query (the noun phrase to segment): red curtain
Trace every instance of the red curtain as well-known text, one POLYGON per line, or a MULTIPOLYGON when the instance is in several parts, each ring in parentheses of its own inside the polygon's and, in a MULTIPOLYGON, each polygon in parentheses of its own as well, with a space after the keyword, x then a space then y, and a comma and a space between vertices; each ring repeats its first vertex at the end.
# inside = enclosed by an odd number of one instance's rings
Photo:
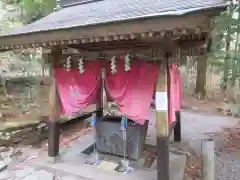
POLYGON ((176 76, 177 86, 176 84, 177 88, 176 87, 177 91, 177 101, 176 110, 179 111, 180 111, 181 107, 182 95, 182 86, 181 88, 182 84, 180 71, 177 67, 176 72, 176 76))
POLYGON ((157 66, 150 64, 144 63, 146 62, 136 60, 131 62, 131 69, 128 73, 124 71, 124 60, 117 60, 116 66, 117 72, 114 74, 111 73, 111 67, 110 63, 107 64, 105 74, 105 85, 106 93, 109 99, 115 101, 118 106, 118 110, 129 118, 137 122, 138 123, 142 124, 148 119, 151 102, 157 79, 158 71, 157 66))
POLYGON ((130 72, 125 72, 124 69, 124 62, 120 60, 117 60, 116 63, 116 71, 118 71, 114 74, 112 74, 111 69, 111 62, 107 62, 107 63, 105 66, 105 71, 104 86, 105 88, 108 101, 116 101, 116 102, 118 106, 122 106, 122 104, 121 102, 124 98, 128 89, 132 82, 131 76, 130 72))
POLYGON ((175 104, 176 96, 175 98, 176 94, 175 94, 176 92, 176 88, 175 90, 176 86, 175 75, 174 69, 172 65, 169 65, 168 68, 168 118, 169 124, 172 124, 175 120, 175 104))
POLYGON ((176 111, 180 111, 181 99, 181 79, 180 72, 177 66, 178 65, 170 64, 168 70, 168 89, 169 97, 168 95, 169 107, 168 114, 169 120, 169 124, 171 124, 176 120, 175 117, 175 113, 176 111))
MULTIPOLYGON (((105 66, 105 75, 104 84, 108 100, 111 101, 115 101, 120 112, 138 123, 143 124, 146 119, 148 119, 150 107, 156 84, 158 72, 158 67, 155 65, 136 60, 131 62, 131 69, 128 73, 124 71, 124 61, 119 59, 116 62, 116 73, 112 74, 111 71, 111 65, 109 61, 105 66)), ((60 97, 61 109, 61 114, 71 115, 81 111, 89 105, 97 102, 97 98, 101 81, 100 77, 102 64, 101 61, 94 61, 84 64, 84 68, 85 72, 82 74, 76 69, 72 69, 70 72, 66 71, 66 68, 55 68, 54 72, 58 91, 60 97)), ((175 111, 180 110, 181 94, 181 86, 180 73, 176 65, 170 65, 168 74, 169 106, 169 123, 171 124, 175 119, 175 111)))
POLYGON ((101 62, 99 61, 94 61, 90 62, 87 62, 84 66, 84 70, 85 70, 83 74, 80 74, 79 70, 77 69, 72 69, 68 72, 65 68, 55 68, 54 73, 56 81, 56 85, 58 90, 58 92, 60 99, 61 110, 61 114, 70 115, 77 113, 83 110, 89 105, 92 104, 96 103, 100 85, 101 62))

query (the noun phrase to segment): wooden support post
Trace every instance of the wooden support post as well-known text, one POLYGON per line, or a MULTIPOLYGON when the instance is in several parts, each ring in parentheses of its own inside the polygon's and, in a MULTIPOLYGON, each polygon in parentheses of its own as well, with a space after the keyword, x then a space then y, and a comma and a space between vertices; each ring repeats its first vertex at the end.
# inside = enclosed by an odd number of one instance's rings
POLYGON ((205 139, 201 141, 202 158, 202 172, 203 180, 215 180, 215 148, 214 141, 211 139, 205 139))
POLYGON ((174 141, 179 142, 181 141, 181 115, 180 111, 176 111, 175 114, 176 120, 176 124, 174 128, 174 141))
MULTIPOLYGON (((179 142, 181 141, 181 114, 180 110, 179 110, 175 112, 176 123, 174 129, 174 141, 179 142)), ((181 59, 181 52, 180 47, 176 48, 178 49, 177 54, 179 62, 181 59)), ((181 93, 182 93, 182 88, 181 90, 180 88, 181 93)), ((182 94, 180 96, 181 98, 182 96, 182 94)), ((178 82, 180 81, 179 79, 178 82)), ((179 78, 181 78, 180 76, 179 78)), ((179 91, 178 93, 180 93, 179 91)), ((181 105, 180 106, 181 108, 181 105)))
POLYGON ((103 88, 104 88, 103 86, 104 82, 102 81, 104 81, 103 77, 104 79, 103 75, 104 71, 102 68, 100 76, 101 81, 100 88, 98 92, 99 92, 98 97, 98 102, 96 106, 97 113, 96 114, 96 119, 99 120, 102 116, 103 118, 103 98, 104 100, 103 93, 103 88))
POLYGON ((161 65, 156 86, 156 94, 155 98, 156 110, 156 118, 157 146, 157 179, 160 180, 169 180, 169 141, 168 137, 169 133, 168 114, 168 93, 167 87, 168 89, 167 82, 167 63, 165 62, 161 64, 161 65))
POLYGON ((56 157, 59 155, 59 145, 60 129, 60 122, 58 121, 50 121, 48 127, 49 132, 48 141, 48 156, 51 157, 55 158, 56 157))
POLYGON ((48 139, 48 156, 52 158, 53 158, 53 162, 55 162, 55 158, 59 155, 59 148, 60 128, 59 113, 58 100, 58 95, 53 71, 54 71, 53 66, 54 68, 54 60, 55 62, 58 58, 60 54, 60 51, 58 50, 53 50, 51 54, 48 55, 48 60, 52 61, 51 62, 50 71, 51 85, 49 98, 51 111, 50 110, 49 121, 48 132, 49 130, 48 139))
MULTIPOLYGON (((98 122, 103 116, 103 98, 104 100, 103 95, 103 82, 104 84, 103 80, 104 76, 103 78, 104 69, 102 68, 100 73, 99 75, 100 81, 100 85, 98 93, 98 100, 96 106, 96 111, 97 109, 96 116, 96 122, 97 120, 98 122)), ((97 122, 96 123, 94 128, 96 129, 93 129, 95 141, 94 150, 96 152, 94 152, 96 156, 96 160, 98 161, 100 157, 97 148, 97 140, 98 142, 97 135, 97 130, 98 132, 97 128, 98 128, 97 122)))

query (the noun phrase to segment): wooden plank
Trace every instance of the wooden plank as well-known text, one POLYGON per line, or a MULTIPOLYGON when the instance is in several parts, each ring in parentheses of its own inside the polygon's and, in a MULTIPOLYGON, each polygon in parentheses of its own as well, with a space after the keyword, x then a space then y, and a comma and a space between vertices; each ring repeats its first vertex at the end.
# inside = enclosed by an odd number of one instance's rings
POLYGON ((10 132, 19 130, 27 128, 30 128, 37 127, 37 126, 39 123, 39 121, 34 121, 29 120, 22 122, 23 121, 12 122, 14 121, 8 122, 4 122, 0 123, 0 132, 10 132))

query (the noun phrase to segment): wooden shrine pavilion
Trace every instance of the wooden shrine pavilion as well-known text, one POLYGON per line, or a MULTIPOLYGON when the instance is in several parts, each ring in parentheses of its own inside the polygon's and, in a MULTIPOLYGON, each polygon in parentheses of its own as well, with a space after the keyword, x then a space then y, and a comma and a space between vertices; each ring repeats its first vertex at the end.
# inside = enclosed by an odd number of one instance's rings
MULTIPOLYGON (((189 1, 171 0, 67 0, 59 0, 55 11, 46 17, 6 34, 0 35, 0 51, 10 51, 14 49, 36 48, 40 48, 46 49, 43 56, 46 63, 58 65, 70 54, 73 60, 83 56, 87 59, 103 59, 107 60, 116 55, 130 54, 146 61, 162 67, 156 85, 156 93, 163 92, 168 93, 167 78, 167 64, 170 62, 178 63, 181 57, 192 55, 205 57, 210 41, 211 43, 212 19, 225 9, 227 5, 224 0, 193 0, 189 1)), ((169 157, 168 144, 169 130, 170 126, 168 122, 168 108, 156 108, 157 138, 158 180, 169 180, 169 157)), ((53 80, 51 101, 50 101, 53 112, 50 117, 49 128, 49 156, 54 157, 58 155, 59 144, 58 121, 58 114, 55 107, 57 103, 56 92, 56 87, 53 80)), ((97 121, 103 114, 103 97, 99 95, 99 100, 97 104, 97 121)), ((175 136, 179 136, 180 129, 180 120, 178 116, 178 128, 175 136)), ((176 140, 180 141, 180 137, 176 137, 176 140)), ((206 57, 201 59, 206 62, 206 57)))

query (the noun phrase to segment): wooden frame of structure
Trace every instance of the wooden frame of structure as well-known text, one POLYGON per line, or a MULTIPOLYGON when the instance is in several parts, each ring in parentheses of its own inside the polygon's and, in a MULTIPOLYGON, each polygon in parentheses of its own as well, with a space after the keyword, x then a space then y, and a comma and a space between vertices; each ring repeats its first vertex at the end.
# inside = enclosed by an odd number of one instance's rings
MULTIPOLYGON (((73 56, 83 56, 87 58, 101 56, 101 58, 108 59, 113 55, 117 54, 130 53, 134 55, 139 54, 149 58, 150 61, 156 62, 162 69, 160 72, 156 87, 156 95, 160 92, 167 94, 167 63, 178 60, 181 56, 194 54, 197 55, 204 55, 207 45, 208 39, 210 39, 211 25, 211 18, 224 9, 221 7, 213 10, 199 11, 182 16, 160 17, 125 21, 82 27, 78 27, 43 31, 25 34, 14 34, 0 37, 0 50, 4 51, 13 49, 32 48, 42 47, 51 51, 44 56, 52 63, 55 63, 67 55, 62 54, 62 50, 70 48, 77 49, 77 52, 72 53, 73 56)), ((169 180, 169 158, 168 139, 169 135, 168 112, 168 108, 156 111, 157 131, 157 140, 158 180, 169 180)), ((52 112, 49 125, 49 156, 56 157, 59 153, 59 130, 56 103, 56 88, 53 80, 50 103, 51 103, 52 112)), ((181 140, 180 112, 176 112, 177 123, 174 132, 176 142, 181 140)), ((97 118, 100 118, 103 114, 102 97, 100 92, 99 98, 99 102, 97 106, 97 118)))

